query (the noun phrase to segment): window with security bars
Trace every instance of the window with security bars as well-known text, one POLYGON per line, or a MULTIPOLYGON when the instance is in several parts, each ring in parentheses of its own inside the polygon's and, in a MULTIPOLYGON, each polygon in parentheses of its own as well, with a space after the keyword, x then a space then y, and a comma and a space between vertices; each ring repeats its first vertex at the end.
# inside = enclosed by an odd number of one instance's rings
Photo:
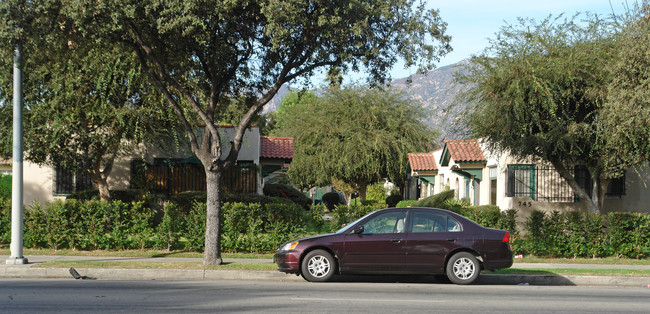
MULTIPOLYGON (((559 174, 555 169, 538 167, 533 165, 508 165, 507 172, 507 179, 506 196, 511 197, 529 197, 536 201, 557 202, 578 202, 579 200, 570 186, 559 174)), ((568 170, 573 172, 578 185, 582 187, 591 198, 593 187, 593 182, 587 168, 579 166, 568 170)), ((625 176, 620 178, 611 180, 608 186, 606 196, 620 196, 625 195, 625 176)))
MULTIPOLYGON (((587 168, 583 166, 579 166, 574 169, 575 175, 576 180, 580 186, 584 189, 587 194, 591 197, 593 193, 593 181, 591 177, 587 168)), ((624 172, 623 177, 611 179, 607 187, 605 196, 616 196, 620 197, 626 194, 625 183, 626 176, 624 172)))
MULTIPOLYGON (((171 194, 175 194, 186 191, 206 191, 206 186, 205 171, 200 163, 191 162, 186 159, 159 159, 150 164, 140 160, 133 160, 131 164, 131 188, 135 188, 148 189, 160 193, 171 194)), ((222 175, 222 187, 224 192, 238 194, 257 193, 257 169, 255 164, 251 161, 238 161, 236 166, 228 168, 222 175)))
POLYGON ((536 181, 536 167, 533 165, 508 165, 507 172, 507 185, 506 196, 511 197, 530 197, 535 201, 537 194, 536 181))
POLYGON ((54 195, 68 195, 77 192, 93 189, 94 187, 92 180, 88 176, 84 174, 78 173, 65 169, 61 167, 55 167, 54 184, 54 195))

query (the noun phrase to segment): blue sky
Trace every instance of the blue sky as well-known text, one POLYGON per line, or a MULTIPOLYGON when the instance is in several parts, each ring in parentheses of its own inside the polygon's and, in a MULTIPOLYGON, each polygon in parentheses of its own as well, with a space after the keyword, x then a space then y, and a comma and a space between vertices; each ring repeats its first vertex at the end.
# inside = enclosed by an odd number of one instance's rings
MULTIPOLYGON (((526 0, 428 0, 428 7, 439 9, 441 18, 448 24, 448 34, 452 36, 451 46, 455 50, 441 60, 438 67, 455 63, 480 52, 488 45, 488 38, 494 38, 496 33, 507 23, 513 24, 517 22, 518 17, 532 18, 536 20, 542 20, 550 14, 557 15, 564 13, 568 18, 577 12, 590 12, 602 15, 608 15, 612 13, 622 14, 626 11, 625 7, 632 7, 636 0, 549 0, 534 1, 526 0)), ((404 70, 402 65, 396 65, 391 72, 392 78, 402 78, 414 73, 416 69, 404 70)))

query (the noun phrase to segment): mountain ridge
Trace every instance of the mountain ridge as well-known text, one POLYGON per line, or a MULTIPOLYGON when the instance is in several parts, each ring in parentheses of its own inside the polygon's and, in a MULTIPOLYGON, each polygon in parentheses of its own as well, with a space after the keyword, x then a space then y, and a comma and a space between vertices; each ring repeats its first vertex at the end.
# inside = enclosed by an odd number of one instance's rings
MULTIPOLYGON (((435 69, 424 74, 414 74, 408 77, 393 79, 391 82, 391 86, 402 91, 412 99, 418 102, 430 113, 425 123, 432 128, 439 130, 440 134, 439 142, 450 139, 461 139, 466 136, 467 131, 452 122, 459 120, 459 115, 467 106, 466 104, 454 103, 456 96, 464 90, 463 85, 459 84, 454 81, 454 76, 456 72, 462 70, 464 66, 469 65, 469 60, 465 59, 457 63, 444 66, 435 69)), ((291 87, 284 84, 276 96, 265 106, 263 113, 268 113, 277 110, 282 98, 291 91, 291 87)))

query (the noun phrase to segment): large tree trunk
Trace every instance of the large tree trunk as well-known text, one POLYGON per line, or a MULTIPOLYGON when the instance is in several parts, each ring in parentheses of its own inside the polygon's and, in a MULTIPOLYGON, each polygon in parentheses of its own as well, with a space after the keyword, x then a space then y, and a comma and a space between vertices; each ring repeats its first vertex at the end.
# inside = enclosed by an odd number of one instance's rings
POLYGON ((103 173, 97 169, 93 169, 95 170, 90 171, 90 178, 97 187, 99 194, 101 200, 106 201, 110 201, 111 197, 107 180, 108 174, 103 173))
POLYGON ((94 181, 98 189, 99 193, 100 199, 104 201, 110 201, 111 199, 110 191, 109 190, 109 186, 105 180, 99 179, 101 180, 94 181))
POLYGON ((592 198, 595 203, 595 206, 599 209, 599 213, 602 209, 604 204, 604 200, 606 195, 607 188, 611 179, 606 179, 602 177, 602 172, 598 171, 598 172, 594 171, 592 177, 592 181, 594 182, 593 187, 592 194, 592 198))
POLYGON ((367 196, 367 184, 360 184, 358 188, 359 198, 360 201, 365 201, 367 196))
POLYGON ((221 195, 220 191, 221 179, 221 171, 215 170, 209 170, 209 167, 205 167, 207 190, 207 200, 206 205, 207 209, 206 220, 205 245, 204 258, 204 265, 220 265, 222 262, 220 245, 221 241, 220 237, 221 231, 221 195))

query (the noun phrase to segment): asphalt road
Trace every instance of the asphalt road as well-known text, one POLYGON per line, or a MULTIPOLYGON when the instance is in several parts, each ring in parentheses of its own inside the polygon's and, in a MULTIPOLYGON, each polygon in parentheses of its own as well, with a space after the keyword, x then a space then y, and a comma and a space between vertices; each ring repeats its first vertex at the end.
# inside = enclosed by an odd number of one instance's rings
POLYGON ((323 283, 265 281, 164 281, 63 280, 0 279, 0 313, 95 313, 102 312, 121 313, 275 313, 466 313, 470 312, 491 313, 648 313, 650 309, 650 288, 636 288, 478 285, 464 286, 430 283, 345 282, 323 283))

